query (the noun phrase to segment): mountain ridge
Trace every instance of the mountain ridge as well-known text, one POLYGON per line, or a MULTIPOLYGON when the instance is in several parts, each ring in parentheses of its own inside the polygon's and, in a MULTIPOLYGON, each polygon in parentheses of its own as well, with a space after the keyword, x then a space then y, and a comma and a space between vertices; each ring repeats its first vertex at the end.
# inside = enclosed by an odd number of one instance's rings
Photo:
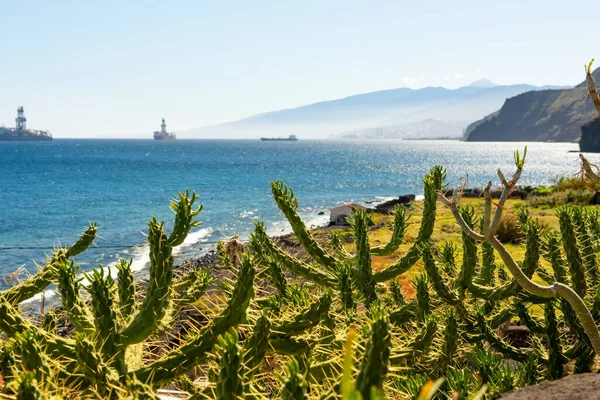
MULTIPOLYGON (((525 84, 499 85, 492 87, 475 87, 465 86, 455 89, 440 87, 428 87, 420 89, 402 88, 388 89, 352 95, 336 99, 328 100, 297 107, 284 109, 257 114, 235 121, 188 130, 180 133, 180 137, 258 137, 267 134, 283 135, 293 133, 305 138, 330 136, 351 130, 369 129, 387 125, 416 123, 429 118, 447 122, 464 121, 472 121, 486 115, 501 106, 506 98, 531 90, 541 90, 550 86, 537 87, 525 84)), ((451 134, 459 137, 462 133, 462 128, 451 134)))
MULTIPOLYGON (((468 141, 556 141, 571 142, 579 140, 581 133, 581 126, 597 115, 591 102, 586 97, 586 84, 584 82, 570 89, 547 90, 526 92, 507 99, 499 110, 469 125, 465 130, 464 139, 468 141)), ((596 80, 600 79, 600 67, 592 73, 596 80)))

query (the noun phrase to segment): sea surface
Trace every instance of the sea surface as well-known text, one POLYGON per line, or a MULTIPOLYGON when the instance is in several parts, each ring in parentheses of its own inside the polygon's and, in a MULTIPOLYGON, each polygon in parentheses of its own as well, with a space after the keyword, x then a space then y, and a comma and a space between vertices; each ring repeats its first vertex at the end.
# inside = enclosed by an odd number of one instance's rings
POLYGON ((263 220, 273 235, 289 229, 270 194, 270 181, 281 179, 290 185, 299 199, 300 214, 312 225, 327 222, 329 208, 349 201, 362 203, 407 194, 423 194, 421 179, 432 165, 439 164, 447 167, 450 186, 457 186, 461 177, 468 177, 471 186, 480 186, 490 179, 497 183, 496 170, 499 166, 508 174, 513 172, 513 151, 528 146, 527 160, 521 183, 530 185, 549 184, 554 177, 571 175, 579 169, 576 144, 554 143, 472 143, 446 140, 434 141, 383 140, 379 141, 331 141, 263 142, 256 140, 183 140, 171 141, 135 140, 55 140, 51 142, 0 142, 0 276, 7 282, 10 274, 18 270, 34 271, 55 246, 72 244, 91 220, 100 226, 96 247, 77 257, 84 271, 100 264, 109 265, 122 257, 133 257, 135 270, 143 269, 147 259, 144 233, 151 215, 166 221, 167 229, 172 226, 173 216, 168 201, 187 188, 197 191, 204 208, 199 217, 202 223, 177 251, 184 257, 213 248, 216 241, 235 235, 247 238, 256 220, 263 220))

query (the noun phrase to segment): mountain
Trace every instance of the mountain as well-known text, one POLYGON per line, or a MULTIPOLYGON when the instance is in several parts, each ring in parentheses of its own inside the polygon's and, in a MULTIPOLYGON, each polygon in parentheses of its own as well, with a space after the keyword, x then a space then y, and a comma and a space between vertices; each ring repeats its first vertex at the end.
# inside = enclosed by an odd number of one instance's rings
MULTIPOLYGON (((222 138, 256 138, 262 136, 278 136, 295 134, 301 138, 321 138, 345 132, 389 126, 414 124, 428 119, 432 119, 453 124, 459 121, 473 121, 498 109, 505 99, 528 91, 545 89, 525 84, 487 87, 468 86, 455 89, 449 89, 441 87, 431 87, 415 90, 407 88, 391 89, 356 95, 334 100, 320 102, 304 106, 259 114, 233 122, 193 129, 177 133, 180 138, 197 138, 201 137, 222 138)), ((462 134, 462 128, 451 134, 458 137, 462 134)))
POLYGON ((498 86, 498 85, 491 81, 487 79, 480 79, 482 80, 475 81, 468 85, 470 87, 474 87, 487 88, 494 87, 498 86))
MULTIPOLYGON (((465 140, 470 141, 559 141, 570 142, 579 140, 581 133, 581 126, 597 115, 595 110, 590 100, 586 98, 586 84, 584 82, 571 89, 532 91, 526 92, 507 99, 502 107, 494 113, 468 126, 465 132, 465 140)), ((600 67, 593 72, 596 81, 600 79, 600 67)))

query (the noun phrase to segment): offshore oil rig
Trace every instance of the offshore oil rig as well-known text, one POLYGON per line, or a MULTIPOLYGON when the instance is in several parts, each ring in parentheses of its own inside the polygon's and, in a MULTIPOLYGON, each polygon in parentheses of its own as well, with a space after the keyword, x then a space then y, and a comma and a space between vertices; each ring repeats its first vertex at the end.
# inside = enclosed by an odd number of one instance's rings
POLYGON ((28 129, 26 127, 26 122, 27 120, 24 115, 24 109, 22 106, 17 109, 16 128, 9 128, 4 126, 0 127, 0 141, 48 141, 52 140, 52 135, 47 131, 28 129))
POLYGON ((177 136, 173 133, 168 133, 166 129, 166 123, 164 118, 162 118, 161 129, 160 131, 155 131, 154 134, 154 140, 175 140, 177 136))

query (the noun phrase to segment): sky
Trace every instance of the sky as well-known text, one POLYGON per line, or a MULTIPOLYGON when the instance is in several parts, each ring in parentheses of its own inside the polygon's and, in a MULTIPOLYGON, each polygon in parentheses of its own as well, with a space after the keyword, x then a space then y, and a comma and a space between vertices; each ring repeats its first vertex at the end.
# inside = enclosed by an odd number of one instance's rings
POLYGON ((50 130, 56 138, 108 137, 149 137, 165 116, 171 132, 240 119, 250 115, 363 93, 399 87, 419 88, 429 86, 459 87, 484 77, 499 84, 574 85, 584 80, 583 65, 596 56, 600 67, 600 0, 571 1, 423 1, 260 1, 88 1, 34 0, 23 2, 0 0, 2 23, 0 75, 0 124, 13 126, 17 106, 24 105, 29 128, 50 130))

